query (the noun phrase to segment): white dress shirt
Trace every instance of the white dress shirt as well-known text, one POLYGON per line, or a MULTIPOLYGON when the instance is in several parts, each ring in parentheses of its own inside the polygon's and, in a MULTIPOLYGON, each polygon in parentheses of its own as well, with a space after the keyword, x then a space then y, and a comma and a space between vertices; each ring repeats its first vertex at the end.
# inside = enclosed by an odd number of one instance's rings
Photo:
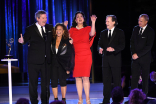
MULTIPOLYGON (((111 37, 113 33, 115 27, 114 26, 111 30, 111 37)), ((108 29, 108 38, 109 36, 110 31, 108 29)))
MULTIPOLYGON (((43 37, 41 27, 38 23, 37 21, 36 24, 36 25, 42 37, 43 37)), ((43 30, 46 34, 45 27, 45 26, 43 26, 43 30)))
POLYGON ((147 26, 147 25, 143 27, 141 27, 140 27, 139 34, 141 30, 141 28, 142 28, 142 34, 140 35, 142 35, 147 26))

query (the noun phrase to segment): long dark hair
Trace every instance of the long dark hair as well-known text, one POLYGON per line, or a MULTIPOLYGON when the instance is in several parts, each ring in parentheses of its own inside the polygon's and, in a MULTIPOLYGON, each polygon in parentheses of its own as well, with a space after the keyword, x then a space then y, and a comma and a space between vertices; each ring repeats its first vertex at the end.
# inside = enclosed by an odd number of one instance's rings
POLYGON ((68 39, 69 37, 69 33, 67 28, 64 24, 60 23, 57 23, 55 26, 53 33, 53 38, 55 39, 57 37, 56 32, 57 27, 60 26, 63 28, 64 32, 63 36, 61 36, 65 39, 68 39))
POLYGON ((75 22, 77 14, 80 14, 78 13, 82 14, 83 18, 84 18, 83 27, 86 27, 87 25, 85 16, 83 12, 79 11, 77 11, 72 22, 72 26, 70 27, 76 27, 77 25, 76 20, 75 22))

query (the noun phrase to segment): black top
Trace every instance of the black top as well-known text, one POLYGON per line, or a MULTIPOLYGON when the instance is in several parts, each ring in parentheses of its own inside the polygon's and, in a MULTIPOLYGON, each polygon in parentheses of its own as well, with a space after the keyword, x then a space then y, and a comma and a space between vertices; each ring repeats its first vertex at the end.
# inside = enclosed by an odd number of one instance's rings
POLYGON ((62 66, 62 68, 68 71, 72 71, 74 66, 74 55, 75 57, 74 52, 74 50, 73 45, 69 43, 69 39, 66 39, 62 38, 60 44, 58 48, 58 51, 56 55, 56 50, 55 46, 56 42, 56 39, 53 39, 52 46, 51 44, 52 48, 52 65, 61 66, 62 66))

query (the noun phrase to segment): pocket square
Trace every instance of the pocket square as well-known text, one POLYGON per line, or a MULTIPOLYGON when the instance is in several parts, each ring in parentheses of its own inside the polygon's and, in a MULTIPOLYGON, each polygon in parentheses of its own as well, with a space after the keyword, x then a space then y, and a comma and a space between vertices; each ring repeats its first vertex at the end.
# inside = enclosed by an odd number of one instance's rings
POLYGON ((141 38, 145 38, 147 37, 143 37, 141 38))

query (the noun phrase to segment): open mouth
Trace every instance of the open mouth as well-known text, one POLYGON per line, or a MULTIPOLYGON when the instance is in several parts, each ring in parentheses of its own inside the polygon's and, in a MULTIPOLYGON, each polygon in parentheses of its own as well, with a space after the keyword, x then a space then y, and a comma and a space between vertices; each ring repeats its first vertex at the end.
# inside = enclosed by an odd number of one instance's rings
POLYGON ((79 20, 79 22, 82 22, 82 20, 79 20))
POLYGON ((62 32, 57 32, 58 35, 62 34, 60 33, 62 32))

